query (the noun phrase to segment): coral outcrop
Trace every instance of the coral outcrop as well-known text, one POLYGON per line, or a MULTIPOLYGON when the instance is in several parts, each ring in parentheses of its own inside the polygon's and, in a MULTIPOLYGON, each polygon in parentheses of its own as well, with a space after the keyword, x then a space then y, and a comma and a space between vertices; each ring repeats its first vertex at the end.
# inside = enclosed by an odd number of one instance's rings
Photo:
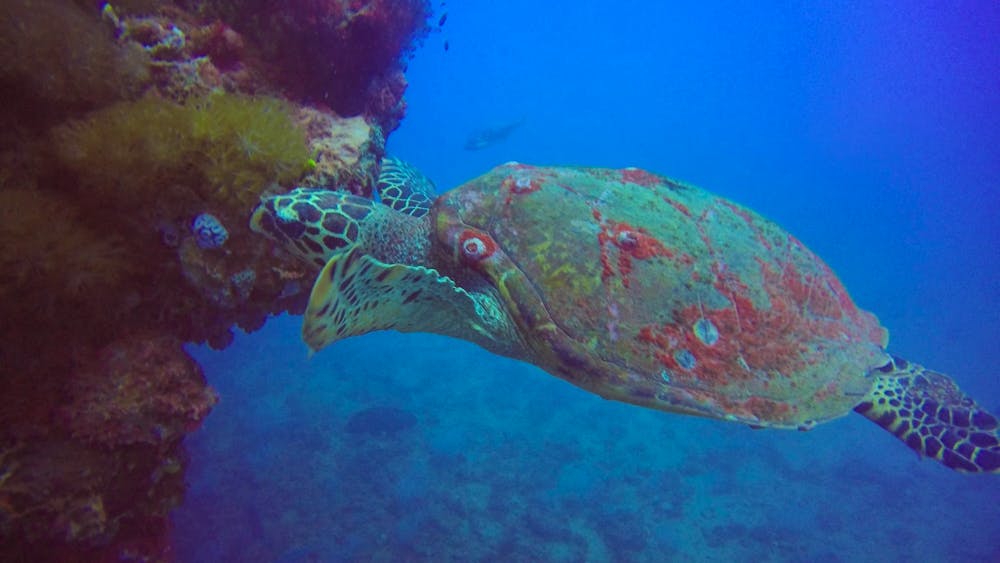
POLYGON ((55 390, 49 381, 33 387, 30 382, 14 375, 19 396, 29 402, 0 412, 6 431, 0 444, 0 531, 7 540, 2 551, 6 560, 118 560, 131 548, 149 555, 162 554, 166 547, 162 534, 167 513, 183 499, 183 471, 186 455, 180 443, 185 434, 197 427, 218 399, 207 385, 199 366, 182 350, 180 340, 170 336, 148 334, 129 337, 110 344, 90 358, 80 358, 80 367, 71 371, 62 389, 55 390))
POLYGON ((111 447, 141 445, 168 448, 200 423, 217 401, 214 391, 208 388, 199 366, 183 351, 180 340, 169 336, 141 333, 109 344, 94 359, 75 372, 65 391, 66 398, 57 412, 72 436, 89 445, 111 447))
POLYGON ((262 71, 291 97, 326 105, 342 116, 368 115, 388 132, 395 128, 405 109, 401 96, 406 86, 403 57, 428 31, 426 21, 432 12, 427 0, 292 0, 278 3, 267 0, 229 0, 225 1, 183 0, 182 4, 198 14, 220 18, 260 48, 259 56, 269 62, 262 71))
POLYGON ((255 331, 271 313, 302 310, 309 281, 297 263, 247 227, 248 215, 261 196, 303 185, 333 187, 370 197, 384 151, 385 137, 402 118, 405 56, 427 30, 428 3, 414 0, 262 2, 256 0, 98 3, 75 0, 13 0, 0 7, 0 82, 7 96, 0 115, 0 392, 6 399, 0 407, 0 560, 168 560, 167 514, 184 496, 184 436, 198 427, 217 400, 197 365, 181 348, 184 342, 206 342, 218 349, 229 344, 234 326, 255 331))
POLYGON ((313 167, 300 182, 302 186, 311 187, 336 186, 343 190, 370 198, 380 172, 380 163, 384 153, 385 138, 381 129, 359 116, 347 118, 308 107, 304 107, 299 110, 297 118, 299 124, 306 131, 308 142, 314 156, 313 167))
POLYGON ((150 78, 148 54, 137 44, 116 42, 111 28, 96 21, 94 15, 72 3, 58 0, 8 0, 0 11, 0 77, 7 104, 13 99, 28 106, 38 97, 60 113, 93 108, 110 101, 134 96, 143 90, 150 78))

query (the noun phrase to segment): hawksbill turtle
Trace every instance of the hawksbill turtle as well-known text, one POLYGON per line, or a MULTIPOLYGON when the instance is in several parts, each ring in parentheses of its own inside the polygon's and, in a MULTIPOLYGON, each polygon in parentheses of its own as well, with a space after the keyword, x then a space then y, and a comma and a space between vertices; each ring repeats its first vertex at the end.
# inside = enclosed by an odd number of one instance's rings
POLYGON ((997 419, 959 389, 950 377, 887 353, 887 334, 874 315, 857 307, 830 268, 793 236, 753 211, 701 189, 637 169, 560 168, 508 163, 441 195, 413 167, 387 157, 379 183, 380 203, 337 191, 302 188, 263 198, 251 217, 251 227, 319 269, 305 313, 303 338, 314 352, 341 339, 378 330, 436 333, 469 340, 495 353, 529 362, 560 378, 603 397, 665 411, 739 422, 758 427, 805 429, 854 411, 875 422, 920 454, 961 472, 1000 473, 1000 436, 997 419))

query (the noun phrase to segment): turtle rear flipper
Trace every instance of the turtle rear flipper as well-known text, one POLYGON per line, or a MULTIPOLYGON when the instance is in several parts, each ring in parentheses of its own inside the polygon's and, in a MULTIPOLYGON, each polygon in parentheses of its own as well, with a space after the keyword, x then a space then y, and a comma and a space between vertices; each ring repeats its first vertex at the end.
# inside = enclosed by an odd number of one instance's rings
POLYGON ((392 156, 385 156, 381 164, 381 171, 377 184, 379 196, 384 204, 399 212, 416 217, 422 217, 428 213, 437 195, 435 187, 432 181, 411 165, 392 156))
POLYGON ((854 410, 892 433, 920 455, 932 458, 957 471, 970 472, 1000 473, 1000 434, 998 420, 961 391, 950 377, 894 356, 890 362, 875 372, 875 379, 872 391, 854 410))

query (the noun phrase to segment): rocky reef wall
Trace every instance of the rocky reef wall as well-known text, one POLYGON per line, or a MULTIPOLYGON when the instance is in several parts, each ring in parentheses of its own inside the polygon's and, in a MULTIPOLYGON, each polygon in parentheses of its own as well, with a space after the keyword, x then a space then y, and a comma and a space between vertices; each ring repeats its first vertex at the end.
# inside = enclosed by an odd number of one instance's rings
POLYGON ((0 116, 0 388, 4 400, 0 407, 0 560, 170 560, 166 514, 184 497, 184 435, 196 429, 218 399, 182 344, 201 341, 221 349, 231 341, 233 327, 254 331, 272 314, 303 309, 311 274, 246 225, 251 210, 261 196, 301 186, 327 186, 370 197, 388 136, 404 115, 405 60, 426 33, 430 4, 417 0, 329 1, 309 0, 153 1, 11 0, 0 6, 0 85, 5 94, 0 116))

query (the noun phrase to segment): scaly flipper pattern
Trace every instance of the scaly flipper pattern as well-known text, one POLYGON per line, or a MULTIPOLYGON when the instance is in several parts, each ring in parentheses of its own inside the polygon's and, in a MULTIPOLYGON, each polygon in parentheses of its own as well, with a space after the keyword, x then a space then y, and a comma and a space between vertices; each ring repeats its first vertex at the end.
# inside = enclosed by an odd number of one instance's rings
POLYGON ((957 471, 972 472, 1000 473, 1000 437, 998 420, 961 391, 951 378, 894 356, 889 363, 875 371, 874 387, 868 397, 853 409, 893 434, 922 456, 930 457, 957 471))
POLYGON ((437 196, 434 184, 425 176, 412 166, 394 157, 385 156, 381 164, 381 171, 377 184, 379 195, 383 203, 395 210, 408 215, 419 217, 426 215, 437 196))
POLYGON ((513 323, 495 300, 487 295, 470 293, 459 287, 450 279, 429 268, 399 264, 387 264, 367 255, 356 246, 332 257, 316 279, 305 315, 303 338, 312 350, 318 350, 341 339, 378 330, 394 329, 403 332, 430 332, 470 340, 490 350, 513 355, 517 340, 513 323))

